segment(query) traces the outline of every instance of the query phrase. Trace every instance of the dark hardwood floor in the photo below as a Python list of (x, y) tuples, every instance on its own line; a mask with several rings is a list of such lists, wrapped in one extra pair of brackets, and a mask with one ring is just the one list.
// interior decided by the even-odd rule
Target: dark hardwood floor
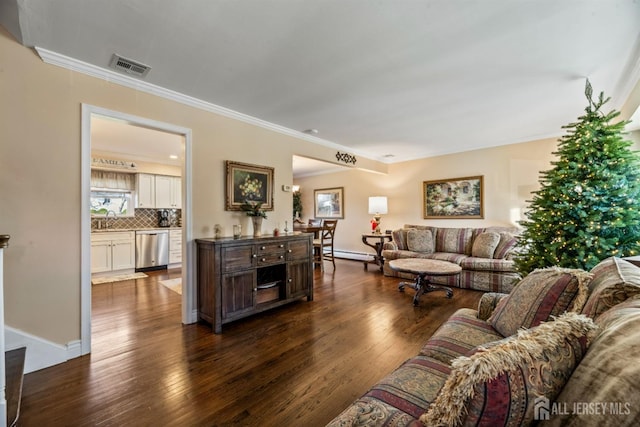
[(93, 286), (92, 353), (56, 366), (25, 375), (19, 426), (298, 426), (322, 426), (405, 360), (415, 355), (433, 332), (457, 307), (476, 307), (481, 292), (455, 289), (453, 299), (446, 299), (443, 291), (423, 295), (419, 308), (412, 305), (413, 291), (397, 292), (398, 279), (384, 277), (377, 269), (364, 270), (361, 262), (337, 260), (335, 273), (329, 264), (324, 273), (315, 270), (315, 301), (300, 300), (289, 305), (223, 326), (223, 334), (215, 335), (207, 324), (181, 325), (180, 320), (181, 297), (157, 282), (162, 279), (179, 276), (179, 271), (152, 273), (148, 278)]

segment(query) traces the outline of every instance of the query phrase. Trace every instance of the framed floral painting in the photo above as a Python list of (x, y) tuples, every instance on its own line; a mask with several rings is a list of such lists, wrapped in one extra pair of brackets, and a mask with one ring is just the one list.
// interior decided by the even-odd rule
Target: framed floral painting
[(423, 182), (423, 202), (424, 213), (423, 217), (426, 219), (481, 219), (484, 217), (483, 206), (483, 176), (468, 177), (428, 181)]
[(246, 202), (258, 202), (262, 203), (261, 209), (269, 211), (274, 209), (273, 197), (274, 189), (274, 168), (231, 161), (226, 161), (226, 203), (225, 210), (232, 211), (242, 211), (241, 206)]

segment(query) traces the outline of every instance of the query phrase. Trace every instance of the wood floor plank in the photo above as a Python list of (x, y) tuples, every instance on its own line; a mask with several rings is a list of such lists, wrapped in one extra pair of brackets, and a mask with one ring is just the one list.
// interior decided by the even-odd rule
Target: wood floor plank
[(444, 298), (444, 293), (436, 292), (423, 296), (419, 308), (412, 305), (413, 291), (397, 292), (398, 279), (384, 277), (377, 271), (364, 271), (360, 262), (336, 260), (336, 269), (315, 270), (314, 302), (304, 300), (225, 325), (221, 335), (215, 335), (207, 324), (181, 325), (181, 296), (161, 285), (157, 281), (180, 276), (176, 271), (151, 273), (147, 278), (92, 286), (92, 354), (24, 376), (20, 426), (173, 426), (284, 426), (295, 425), (322, 426), (404, 361), (415, 355), (442, 322), (459, 307), (477, 307), (481, 292), (455, 289), (453, 299)]

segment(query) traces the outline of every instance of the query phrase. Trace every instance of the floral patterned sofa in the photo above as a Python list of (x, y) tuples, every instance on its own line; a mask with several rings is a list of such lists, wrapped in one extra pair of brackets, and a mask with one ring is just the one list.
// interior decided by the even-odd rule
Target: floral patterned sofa
[(462, 267), (462, 272), (456, 276), (433, 277), (432, 281), (443, 285), (480, 290), (487, 292), (509, 293), (521, 277), (516, 270), (513, 258), (518, 229), (509, 227), (465, 228), (446, 228), (406, 224), (403, 228), (392, 232), (392, 241), (384, 244), (382, 254), (384, 260), (383, 271), (386, 276), (408, 278), (413, 278), (411, 274), (393, 271), (389, 266), (388, 261), (403, 258), (425, 258), (448, 261), (458, 264)]
[(485, 293), (477, 309), (459, 309), (435, 332), (419, 353), (383, 379), (330, 422), (328, 426), (463, 426), (492, 425), (517, 426), (535, 424), (558, 426), (640, 426), (640, 276), (640, 268), (619, 258), (608, 258), (589, 271), (554, 268), (535, 270), (519, 282), (510, 294)]

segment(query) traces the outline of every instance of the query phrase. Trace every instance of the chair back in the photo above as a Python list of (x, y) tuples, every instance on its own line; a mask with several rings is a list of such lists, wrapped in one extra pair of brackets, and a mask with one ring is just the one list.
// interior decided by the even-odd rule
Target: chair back
[(308, 225), (313, 226), (322, 226), (322, 219), (309, 219), (308, 221)]
[(324, 220), (322, 225), (321, 236), (321, 240), (324, 242), (329, 242), (333, 243), (333, 238), (334, 240), (335, 233), (337, 226), (338, 220)]

